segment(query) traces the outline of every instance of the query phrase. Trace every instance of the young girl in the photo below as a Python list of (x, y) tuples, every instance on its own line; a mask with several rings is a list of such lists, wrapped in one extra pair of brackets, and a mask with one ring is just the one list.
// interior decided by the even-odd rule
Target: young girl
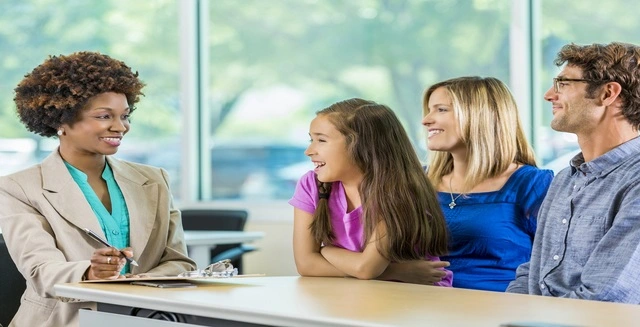
[(304, 276), (351, 276), (361, 279), (381, 279), (446, 286), (451, 286), (452, 273), (443, 269), (449, 264), (434, 257), (445, 254), (447, 247), (446, 225), (433, 188), (426, 177), (403, 127), (391, 109), (383, 105), (360, 99), (349, 99), (332, 105), (318, 112), (310, 127), (311, 143), (305, 152), (317, 167), (301, 178), (289, 203), (294, 206), (294, 255), (298, 272)]
[(554, 174), (550, 171), (536, 168), (534, 155), (525, 138), (518, 115), (517, 105), (506, 85), (495, 78), (463, 77), (443, 81), (432, 86), (426, 91), (423, 101), (424, 124), (428, 132), (428, 148), (433, 151), (428, 177), (438, 190), (438, 195), (450, 232), (449, 255), (443, 259), (450, 261), (452, 270), (456, 276), (454, 287), (499, 291), (505, 291), (509, 282), (515, 278), (516, 267), (529, 260), (536, 228), (537, 213)]

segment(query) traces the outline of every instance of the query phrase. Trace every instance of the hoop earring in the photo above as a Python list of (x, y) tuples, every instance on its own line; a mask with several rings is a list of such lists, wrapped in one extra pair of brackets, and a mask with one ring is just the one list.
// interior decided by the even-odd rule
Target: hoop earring
[(57, 132), (58, 137), (59, 136), (62, 136), (63, 134), (63, 129), (59, 129)]

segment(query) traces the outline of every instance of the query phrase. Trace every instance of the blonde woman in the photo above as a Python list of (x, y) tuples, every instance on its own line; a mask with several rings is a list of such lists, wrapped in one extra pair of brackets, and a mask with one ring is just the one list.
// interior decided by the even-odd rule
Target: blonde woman
[(450, 232), (449, 255), (441, 257), (450, 263), (450, 269), (456, 277), (453, 283), (454, 287), (499, 291), (505, 291), (510, 281), (514, 279), (516, 268), (530, 258), (538, 210), (553, 177), (552, 171), (537, 169), (533, 152), (525, 139), (514, 98), (505, 84), (495, 78), (461, 77), (440, 82), (427, 89), (423, 99), (423, 124), (428, 132), (427, 142), (431, 155), (428, 177), (436, 187), (440, 203)]

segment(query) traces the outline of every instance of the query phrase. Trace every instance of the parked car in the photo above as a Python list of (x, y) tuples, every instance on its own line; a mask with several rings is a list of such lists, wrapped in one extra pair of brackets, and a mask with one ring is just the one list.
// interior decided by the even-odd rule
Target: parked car
[[(290, 177), (281, 175), (280, 171), (285, 168), (303, 162), (311, 162), (304, 154), (307, 145), (259, 140), (261, 141), (215, 142), (211, 149), (210, 180), (212, 199), (255, 199), (259, 200), (282, 199), (289, 199), (293, 194), (295, 183)], [(163, 149), (154, 149), (148, 146), (119, 152), (118, 156), (125, 159), (160, 167), (166, 169), (171, 176), (172, 187), (175, 191), (180, 184), (178, 177), (180, 173), (181, 161), (180, 147), (171, 145), (163, 142)], [(135, 158), (129, 155), (135, 153)]]
[(211, 150), (212, 197), (217, 199), (224, 198), (228, 199), (239, 198), (285, 199), (293, 195), (295, 184), (291, 185), (291, 180), (278, 174), (282, 169), (303, 162), (309, 162), (308, 157), (304, 155), (305, 146), (301, 145), (278, 143), (231, 143), (216, 145)]

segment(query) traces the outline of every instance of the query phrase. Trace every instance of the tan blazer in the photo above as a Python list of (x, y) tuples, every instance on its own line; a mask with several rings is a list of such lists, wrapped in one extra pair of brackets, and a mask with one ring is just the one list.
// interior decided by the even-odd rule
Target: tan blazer
[[(40, 164), (22, 171), (0, 178), (0, 224), (10, 255), (27, 282), (27, 288), (21, 299), (21, 305), (10, 326), (73, 326), (78, 324), (77, 317), (79, 308), (95, 308), (95, 303), (75, 302), (71, 299), (59, 299), (55, 297), (54, 284), (80, 281), (90, 265), (90, 258), (94, 250), (102, 246), (84, 233), (83, 228), (89, 228), (104, 237), (100, 224), (79, 187), (72, 178), (57, 150)], [(195, 270), (195, 263), (187, 257), (180, 212), (174, 208), (165, 170), (158, 168), (123, 161), (107, 156), (108, 162), (123, 193), (130, 216), (130, 244), (140, 267), (131, 266), (131, 273), (148, 273), (154, 275), (175, 275), (186, 270)]]

